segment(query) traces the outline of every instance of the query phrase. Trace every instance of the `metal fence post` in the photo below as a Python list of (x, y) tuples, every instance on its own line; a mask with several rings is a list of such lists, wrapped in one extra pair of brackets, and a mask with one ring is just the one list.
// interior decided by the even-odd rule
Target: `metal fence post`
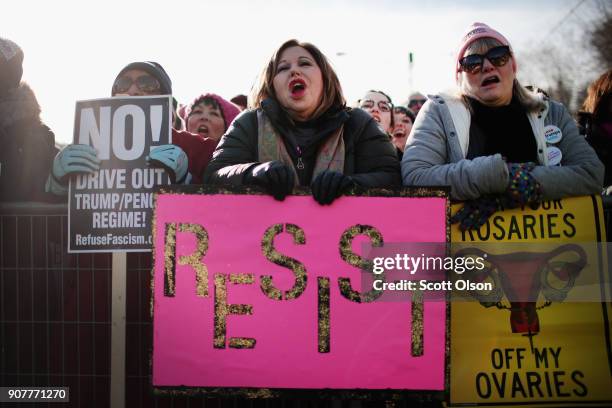
[(126, 285), (127, 253), (123, 252), (113, 252), (112, 257), (112, 311), (111, 346), (111, 358), (110, 399), (112, 408), (125, 408), (125, 400), (126, 338)]

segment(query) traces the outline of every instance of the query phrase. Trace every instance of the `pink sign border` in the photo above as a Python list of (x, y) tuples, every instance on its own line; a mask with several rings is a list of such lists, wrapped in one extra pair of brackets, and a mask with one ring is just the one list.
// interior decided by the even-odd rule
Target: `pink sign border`
[[(153, 375), (154, 295), (155, 266), (157, 222), (156, 210), (158, 197), (165, 194), (223, 194), (268, 195), (264, 191), (256, 187), (238, 186), (184, 186), (172, 185), (161, 187), (154, 195), (154, 213), (152, 223), (153, 232), (152, 263), (150, 286), (151, 290), (150, 306), (151, 326), (151, 347), (148, 352), (149, 360), (149, 371), (151, 386), (155, 395), (178, 396), (185, 396), (204, 395), (208, 397), (241, 397), (249, 399), (286, 398), (314, 398), (318, 399), (331, 398), (349, 398), (383, 400), (398, 399), (422, 401), (423, 396), (437, 402), (449, 401), (450, 393), (450, 303), (446, 304), (444, 372), (444, 390), (368, 389), (308, 389), (228, 387), (158, 386), (152, 384)], [(444, 198), (446, 203), (446, 243), (450, 244), (451, 238), (450, 217), (451, 211), (450, 196), (450, 188), (443, 187), (418, 187), (386, 188), (363, 190), (349, 193), (348, 196), (380, 197), (435, 198)], [(299, 196), (312, 196), (311, 189), (304, 187), (295, 187), (293, 194)]]

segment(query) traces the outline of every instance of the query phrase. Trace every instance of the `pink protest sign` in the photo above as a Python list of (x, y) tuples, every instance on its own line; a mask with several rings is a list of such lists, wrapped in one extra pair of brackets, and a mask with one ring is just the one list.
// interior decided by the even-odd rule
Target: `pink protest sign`
[(446, 242), (446, 198), (439, 197), (343, 197), (330, 206), (320, 206), (309, 196), (289, 196), (281, 203), (265, 195), (203, 195), (159, 194), (156, 203), (154, 253), (154, 302), (153, 385), (159, 387), (227, 387), (313, 389), (359, 389), (444, 390), (446, 310), (445, 302), (420, 303), (421, 312), (413, 313), (411, 300), (389, 302), (377, 301), (361, 287), (360, 254), (363, 243), (388, 242)]

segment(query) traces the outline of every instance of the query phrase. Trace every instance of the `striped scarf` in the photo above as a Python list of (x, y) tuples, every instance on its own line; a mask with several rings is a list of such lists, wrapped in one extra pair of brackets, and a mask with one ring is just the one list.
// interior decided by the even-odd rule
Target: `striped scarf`
[[(299, 179), (295, 165), (281, 137), (273, 127), (271, 122), (263, 110), (257, 109), (258, 129), (258, 161), (262, 163), (270, 161), (279, 161), (291, 168), (294, 174), (296, 186), (299, 185)], [(343, 131), (344, 125), (342, 125), (329, 137), (324, 142), (317, 153), (312, 179), (314, 180), (318, 174), (326, 170), (336, 171), (342, 173), (344, 172), (345, 148), (343, 137)]]

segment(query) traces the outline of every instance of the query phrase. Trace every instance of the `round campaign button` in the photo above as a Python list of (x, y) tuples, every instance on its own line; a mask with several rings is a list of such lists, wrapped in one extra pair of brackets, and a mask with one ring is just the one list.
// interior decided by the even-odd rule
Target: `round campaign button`
[(554, 147), (548, 147), (546, 150), (547, 155), (548, 159), (548, 165), (552, 166), (560, 164), (562, 158), (562, 154), (561, 150), (556, 147), (552, 146)]
[(547, 143), (552, 144), (558, 143), (560, 141), (562, 137), (562, 132), (557, 126), (551, 125), (544, 127), (544, 132), (545, 138)]

